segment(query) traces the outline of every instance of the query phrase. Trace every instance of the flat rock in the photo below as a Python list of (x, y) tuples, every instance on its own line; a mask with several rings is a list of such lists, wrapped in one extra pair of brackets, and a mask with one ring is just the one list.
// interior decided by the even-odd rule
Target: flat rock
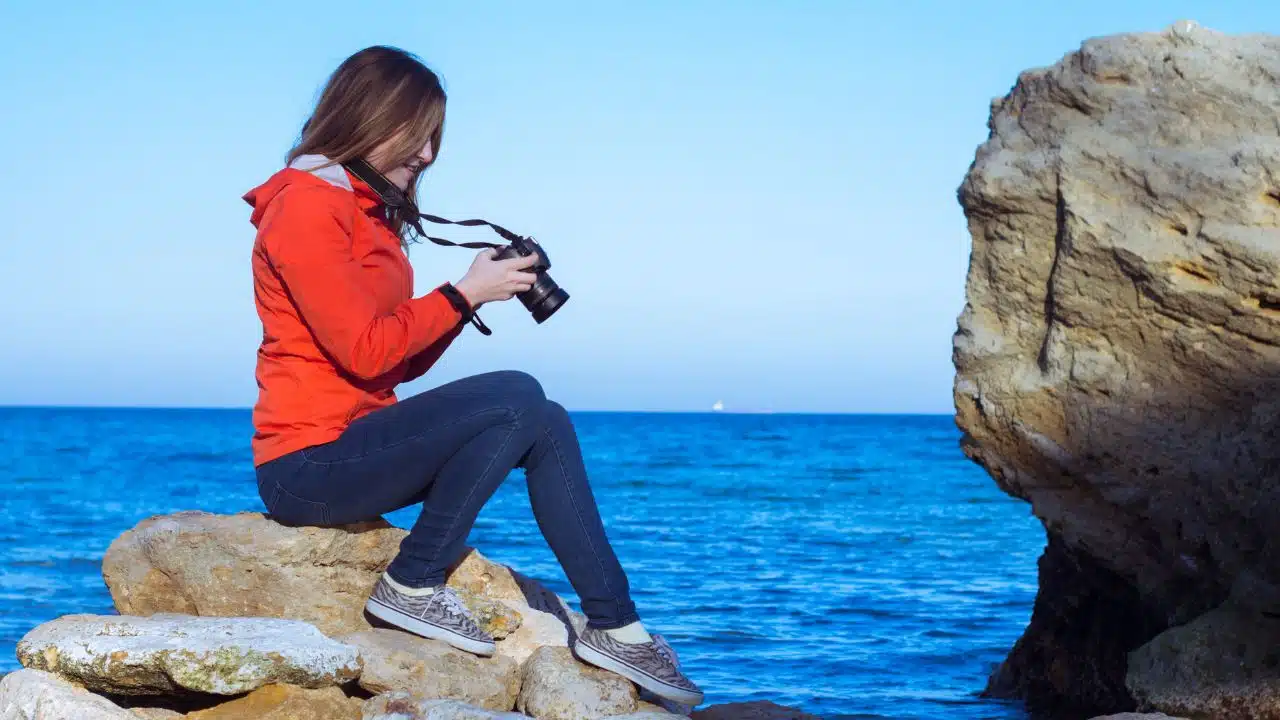
[(208, 709), (190, 713), (185, 716), (188, 720), (361, 720), (360, 705), (352, 703), (338, 687), (313, 689), (274, 684), (262, 687), (244, 696)]
[(637, 694), (635, 685), (619, 675), (578, 662), (568, 648), (543, 647), (534, 652), (525, 663), (522, 683), (516, 709), (539, 720), (580, 720), (584, 718), (599, 718), (635, 712), (637, 704)]
[(1205, 614), (1190, 623), (1165, 631), (1130, 655), (1127, 683), (1140, 708), (1193, 717), (1227, 717), (1245, 720), (1280, 720), (1280, 636), (1280, 621), (1237, 609), (1223, 608)]
[(164, 695), (196, 692), (227, 695), (243, 693), (274, 682), (315, 688), (344, 683), (359, 676), (361, 663), (356, 649), (323, 636), (315, 627), (302, 622), (269, 618), (208, 618), (163, 614), (150, 617), (69, 615), (35, 627), (18, 643), (17, 656), (24, 666), (54, 672), (95, 691), (123, 695)]
[(379, 695), (366, 701), (363, 707), (362, 720), (528, 720), (528, 716), (512, 712), (497, 712), (473, 706), (457, 700), (431, 699), (424, 698), (419, 694), (403, 691), (395, 691)]
[[(230, 515), (191, 511), (149, 518), (114, 540), (103, 559), (103, 575), (118, 611), (125, 615), (146, 615), (163, 612), (208, 616), (276, 617), (305, 620), (333, 637), (370, 628), (363, 608), (377, 579), (396, 554), (407, 532), (381, 520), (335, 527), (286, 527), (260, 513), (246, 512)], [(495, 639), (505, 638), (521, 625), (518, 607), (523, 596), (510, 571), (472, 551), (454, 572), (450, 584), (467, 591), (459, 594)], [(512, 600), (515, 605), (493, 602), (502, 599)]]
[(526, 606), (520, 607), (510, 600), (498, 600), (502, 603), (521, 613), (522, 624), (505, 638), (496, 643), (496, 654), (514, 660), (517, 664), (521, 664), (540, 647), (568, 647), (570, 632), (567, 616), (560, 616)]
[(50, 673), (32, 669), (25, 669), (7, 674), (0, 681), (0, 720), (138, 720), (137, 716), (107, 700)]
[(439, 641), (426, 639), (393, 629), (376, 629), (343, 636), (342, 641), (360, 650), (364, 665), (359, 681), (360, 686), (374, 694), (397, 690), (410, 691), (427, 698), (459, 700), (488, 710), (507, 711), (514, 707), (520, 688), (521, 673), (519, 664), (510, 658), (499, 656), (484, 658), (459, 650)]
[(657, 711), (642, 711), (630, 713), (623, 715), (616, 715), (605, 718), (602, 720), (671, 720), (682, 716), (672, 714), (660, 709)]
[(768, 701), (755, 701), (751, 702), (720, 704), (697, 711), (692, 714), (693, 720), (821, 720), (821, 718), (798, 709), (779, 705)]
[(1260, 609), (1280, 608), (1280, 483), (1280, 288), (1280, 128), (1275, 121), (1280, 94), (1280, 37), (1256, 33), (1231, 35), (1181, 21), (1162, 30), (1091, 38), (1050, 66), (1026, 70), (990, 107), (989, 132), (958, 190), (973, 245), (954, 344), (956, 419), (966, 454), (985, 468), (1003, 491), (1028, 502), (1049, 533), (1040, 594), (1029, 629), (987, 690), (994, 696), (1022, 698), (1035, 708), (1090, 717), (1133, 706), (1125, 684), (1126, 654), (1171, 625), (1183, 624), (1231, 599)]

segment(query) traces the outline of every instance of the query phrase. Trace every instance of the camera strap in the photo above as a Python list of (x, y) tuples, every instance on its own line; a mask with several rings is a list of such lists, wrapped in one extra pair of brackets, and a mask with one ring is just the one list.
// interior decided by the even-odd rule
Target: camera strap
[[(454, 221), (437, 216), (421, 213), (411, 199), (398, 187), (392, 183), (365, 160), (356, 158), (342, 164), (345, 168), (368, 185), (383, 201), (389, 219), (400, 219), (410, 224), (419, 236), (441, 246), (475, 249), (498, 249), (502, 245), (485, 242), (457, 242), (429, 235), (423, 230), (420, 219), (439, 224), (447, 224), (472, 227), (487, 226), (508, 242), (515, 242), (523, 238), (505, 228), (482, 219), (473, 219)], [(470, 317), (471, 324), (484, 335), (491, 335), (492, 331), (473, 310)]]
[(419, 236), (439, 245), (472, 249), (496, 249), (502, 245), (485, 242), (456, 242), (428, 235), (421, 226), (420, 219), (439, 224), (447, 224), (472, 227), (487, 226), (508, 242), (515, 242), (523, 238), (503, 227), (482, 219), (472, 219), (456, 221), (420, 212), (413, 201), (400, 189), (363, 159), (354, 159), (342, 164), (350, 171), (374, 190), (384, 202), (389, 218), (398, 218), (410, 224)]

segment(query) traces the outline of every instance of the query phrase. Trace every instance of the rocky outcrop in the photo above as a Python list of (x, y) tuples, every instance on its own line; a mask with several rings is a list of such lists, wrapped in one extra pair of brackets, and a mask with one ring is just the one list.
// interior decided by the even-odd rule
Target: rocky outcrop
[[(246, 512), (228, 516), (199, 512), (184, 512), (145, 520), (110, 544), (103, 561), (104, 578), (120, 613), (139, 615), (167, 612), (206, 616), (248, 616), (292, 618), (310, 622), (332, 637), (371, 628), (362, 609), (377, 578), (397, 553), (406, 532), (383, 521), (329, 528), (290, 528), (274, 522), (261, 513)], [(520, 601), (519, 589), (509, 571), (472, 552), (454, 573), (463, 585), (460, 596), (494, 638), (504, 638), (520, 628), (520, 611), (496, 600)], [(502, 593), (485, 593), (485, 578), (495, 578), (488, 583), (502, 589)]]
[(478, 657), (447, 645), (391, 629), (376, 629), (343, 637), (343, 641), (359, 649), (364, 665), (359, 681), (360, 686), (374, 694), (395, 690), (411, 691), (427, 698), (457, 700), (486, 709), (504, 711), (513, 708), (520, 689), (520, 665), (509, 658), (498, 656), (490, 658)]
[(23, 666), (57, 673), (97, 692), (127, 695), (160, 695), (190, 692), (224, 695), (244, 693), (274, 682), (316, 688), (341, 684), (359, 677), (362, 664), (357, 649), (325, 637), (315, 627), (299, 621), (263, 618), (197, 618), (162, 613), (152, 617), (69, 615), (31, 629), (18, 644), (17, 655)]
[(1027, 500), (1046, 527), (1049, 543), (1041, 568), (1042, 587), (1031, 626), (989, 687), (991, 694), (1020, 696), (1034, 707), (1076, 708), (1081, 716), (1138, 709), (1125, 683), (1128, 654), (1166, 628), (1184, 624), (1225, 603), (1254, 612), (1280, 607), (1280, 387), (1280, 92), (1280, 39), (1266, 36), (1228, 36), (1185, 22), (1162, 31), (1091, 39), (1052, 67), (1024, 72), (1008, 95), (992, 103), (989, 133), (959, 191), (973, 243), (964, 308), (954, 340), (955, 402), (966, 454), (986, 468), (1004, 491)]
[[(585, 618), (542, 584), (470, 551), (447, 578), (473, 609), (490, 607), (489, 626), (502, 623), (495, 657), (483, 658), (394, 629), (372, 628), (355, 612), (397, 550), (404, 533), (379, 522), (332, 528), (284, 528), (256, 513), (221, 516), (204, 513), (180, 513), (146, 520), (113, 543), (103, 571), (122, 616), (67, 615), (32, 629), (18, 645), (19, 660), (28, 668), (0, 679), (0, 720), (10, 720), (10, 707), (35, 715), (13, 715), (13, 720), (48, 720), (73, 716), (91, 720), (239, 719), (252, 720), (515, 720), (640, 720), (686, 717), (690, 709), (654, 698), (620, 676), (580, 663), (566, 644), (585, 624)], [(79, 715), (48, 714), (65, 705)]]
[(539, 720), (577, 720), (583, 718), (598, 718), (635, 712), (638, 692), (632, 683), (618, 675), (579, 663), (568, 649), (544, 647), (535, 652), (524, 665), (524, 675), (517, 705), (520, 711)]

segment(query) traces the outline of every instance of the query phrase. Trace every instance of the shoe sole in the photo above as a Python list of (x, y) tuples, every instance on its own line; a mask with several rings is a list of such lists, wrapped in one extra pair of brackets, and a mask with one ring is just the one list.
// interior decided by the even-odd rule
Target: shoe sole
[(472, 639), (448, 629), (409, 615), (371, 598), (367, 601), (365, 609), (372, 615), (383, 621), (419, 636), (442, 641), (456, 648), (482, 656), (492, 656), (496, 650), (496, 645)]
[(583, 661), (622, 676), (655, 694), (671, 701), (695, 707), (703, 702), (704, 695), (671, 685), (640, 670), (595, 649), (580, 640), (575, 645), (575, 652)]

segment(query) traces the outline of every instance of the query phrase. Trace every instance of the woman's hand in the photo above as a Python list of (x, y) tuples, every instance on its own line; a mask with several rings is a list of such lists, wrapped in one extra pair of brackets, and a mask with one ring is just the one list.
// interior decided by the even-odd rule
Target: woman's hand
[(485, 303), (508, 300), (518, 293), (529, 290), (536, 278), (536, 274), (522, 271), (536, 263), (539, 257), (535, 254), (498, 261), (494, 259), (498, 251), (494, 249), (485, 249), (478, 254), (465, 276), (454, 285), (458, 291), (466, 298), (474, 309)]

